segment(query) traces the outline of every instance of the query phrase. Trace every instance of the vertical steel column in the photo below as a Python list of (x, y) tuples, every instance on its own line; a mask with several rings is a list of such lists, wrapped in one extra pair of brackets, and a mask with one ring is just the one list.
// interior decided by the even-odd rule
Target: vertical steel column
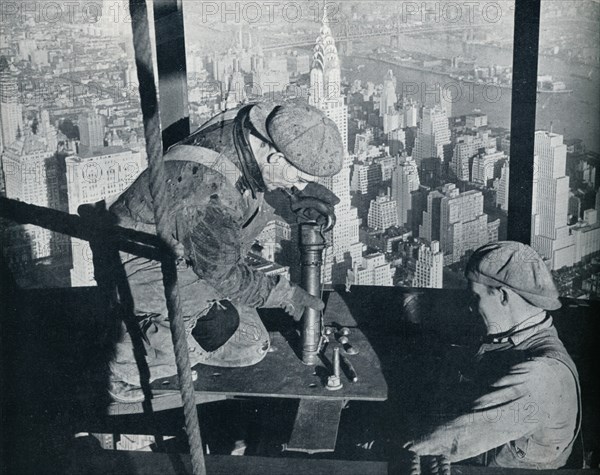
[(531, 232), (534, 167), (534, 142), (536, 115), (538, 58), (541, 0), (529, 0), (527, 1), (515, 1), (514, 39), (513, 54), (513, 74), (511, 120), (509, 192), (507, 239), (529, 244), (531, 239)]
[[(313, 222), (309, 222), (299, 224), (299, 244), (301, 259), (301, 284), (304, 289), (313, 296), (320, 297), (321, 293), (321, 276), (322, 254), (326, 243), (321, 231), (321, 226)], [(318, 360), (318, 351), (321, 335), (321, 312), (317, 310), (307, 307), (302, 318), (302, 360), (305, 365), (315, 365)]]
[(190, 129), (188, 103), (186, 57), (182, 0), (153, 0), (158, 77), (158, 85), (161, 109), (161, 122), (163, 145), (164, 150), (189, 135)]

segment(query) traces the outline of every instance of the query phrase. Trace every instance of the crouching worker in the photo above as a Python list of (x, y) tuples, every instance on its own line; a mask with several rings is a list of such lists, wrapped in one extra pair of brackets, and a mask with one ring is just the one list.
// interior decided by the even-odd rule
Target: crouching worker
[[(307, 307), (322, 310), (323, 302), (281, 276), (268, 276), (249, 267), (244, 260), (256, 237), (273, 217), (273, 210), (263, 199), (265, 191), (281, 189), (297, 192), (319, 177), (332, 176), (342, 168), (343, 148), (341, 137), (334, 123), (315, 108), (299, 102), (250, 104), (219, 114), (164, 154), (170, 204), (169, 223), (174, 238), (181, 244), (183, 257), (178, 264), (178, 282), (183, 315), (186, 324), (191, 365), (204, 364), (225, 367), (242, 367), (256, 364), (264, 358), (270, 346), (268, 334), (255, 309), (283, 307), (297, 322)], [(121, 253), (144, 343), (151, 381), (176, 374), (176, 365), (169, 327), (160, 262)], [(152, 200), (149, 188), (149, 172), (145, 171), (110, 207), (120, 226), (150, 233), (155, 233)], [(137, 402), (144, 399), (130, 335), (126, 331), (111, 364), (110, 394), (118, 402)]]
[(580, 390), (577, 370), (559, 338), (548, 311), (556, 310), (561, 306), (556, 288), (549, 271), (539, 255), (531, 247), (515, 242), (499, 242), (483, 246), (476, 251), (467, 264), (466, 275), (472, 295), (471, 309), (479, 313), (487, 330), (487, 336), (478, 351), (471, 380), (460, 384), (467, 387), (465, 403), (456, 416), (418, 439), (405, 444), (405, 448), (421, 456), (445, 456), (451, 463), (484, 454), (480, 459), (489, 465), (527, 469), (553, 469), (565, 466), (580, 428)]

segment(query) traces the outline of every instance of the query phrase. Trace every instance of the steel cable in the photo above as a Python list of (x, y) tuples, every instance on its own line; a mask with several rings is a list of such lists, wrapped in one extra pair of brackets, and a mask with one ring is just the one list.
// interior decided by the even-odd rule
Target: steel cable
[(167, 182), (162, 150), (163, 150), (157, 92), (153, 69), (151, 45), (146, 0), (130, 0), (129, 5), (132, 22), (133, 40), (138, 79), (150, 178), (150, 192), (153, 200), (154, 214), (157, 234), (165, 248), (161, 262), (163, 281), (178, 374), (180, 383), (187, 437), (189, 442), (193, 475), (206, 475), (202, 441), (200, 431), (187, 343), (185, 324), (182, 317), (177, 278), (177, 244), (167, 226), (169, 207), (167, 200)]

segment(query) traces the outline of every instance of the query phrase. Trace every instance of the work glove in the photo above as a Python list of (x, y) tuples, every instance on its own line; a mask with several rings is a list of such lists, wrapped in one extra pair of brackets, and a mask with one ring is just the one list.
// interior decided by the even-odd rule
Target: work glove
[(290, 301), (283, 303), (283, 307), (286, 312), (293, 317), (294, 321), (300, 321), (306, 308), (309, 307), (319, 311), (324, 308), (324, 304), (322, 300), (310, 294), (303, 289), (295, 285), (293, 291)]
[(277, 283), (270, 293), (263, 307), (266, 308), (282, 308), (298, 322), (301, 318), (306, 308), (309, 307), (319, 311), (324, 308), (324, 304), (321, 299), (313, 296), (300, 287), (291, 283), (285, 278), (280, 276)]
[(340, 201), (337, 196), (321, 184), (310, 182), (303, 190), (293, 189), (289, 196), (291, 209), (297, 216), (300, 221), (314, 221), (328, 229), (332, 228), (335, 223), (335, 207)]
[(310, 182), (303, 188), (305, 189), (297, 191), (293, 194), (300, 199), (305, 198), (317, 198), (325, 203), (330, 206), (335, 206), (340, 203), (339, 197), (330, 190), (321, 184), (314, 182)]

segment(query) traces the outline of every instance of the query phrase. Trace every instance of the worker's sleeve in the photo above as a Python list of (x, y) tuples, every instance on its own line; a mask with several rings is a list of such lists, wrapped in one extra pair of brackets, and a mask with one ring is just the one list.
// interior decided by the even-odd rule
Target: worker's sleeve
[(556, 394), (557, 380), (545, 358), (538, 358), (514, 365), (507, 374), (491, 384), (486, 393), (473, 401), (470, 411), (461, 414), (444, 424), (435, 428), (431, 433), (407, 445), (408, 449), (420, 455), (447, 455), (451, 463), (470, 458), (530, 434), (546, 422), (548, 415), (546, 408), (552, 395)]
[(225, 297), (230, 299), (234, 302), (255, 307), (260, 307), (264, 305), (271, 291), (277, 284), (277, 276), (267, 276), (262, 272), (251, 268), (245, 262), (245, 257), (242, 253), (242, 242), (240, 236), (240, 227), (233, 216), (227, 212), (227, 208), (219, 205), (209, 204), (200, 218), (196, 217), (194, 227), (182, 241), (195, 273), (214, 287)]

